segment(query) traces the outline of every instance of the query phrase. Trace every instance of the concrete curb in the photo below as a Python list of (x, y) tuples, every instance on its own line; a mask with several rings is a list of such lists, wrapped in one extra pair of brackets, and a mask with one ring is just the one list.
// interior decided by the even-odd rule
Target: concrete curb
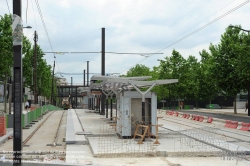
[(4, 143), (5, 143), (6, 139), (7, 141), (9, 136), (13, 136), (13, 130), (7, 130), (5, 135), (1, 136), (0, 139), (0, 145)]

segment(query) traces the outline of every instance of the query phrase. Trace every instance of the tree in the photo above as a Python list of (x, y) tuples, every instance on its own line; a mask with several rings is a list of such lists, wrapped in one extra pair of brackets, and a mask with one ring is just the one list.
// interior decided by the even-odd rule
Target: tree
[(150, 68), (145, 66), (145, 65), (140, 64), (136, 64), (136, 66), (129, 69), (129, 70), (126, 75), (126, 77), (142, 76), (150, 76), (151, 72), (150, 73)]
[(184, 82), (185, 78), (185, 61), (186, 61), (178, 51), (174, 50), (173, 49), (172, 54), (170, 57), (165, 57), (165, 60), (162, 60), (160, 64), (159, 80), (160, 79), (178, 79), (178, 84), (171, 84), (163, 86), (166, 87), (171, 91), (171, 96), (175, 97), (178, 97), (178, 100), (180, 100), (180, 98), (184, 98), (185, 96), (185, 86)]
[[(243, 54), (246, 54), (246, 47), (243, 45), (246, 38), (246, 34), (238, 29), (227, 28), (225, 33), (221, 37), (220, 44), (216, 45), (211, 44), (209, 48), (213, 57), (214, 63), (212, 70), (213, 76), (216, 80), (218, 88), (226, 92), (226, 95), (234, 96), (234, 113), (237, 114), (236, 105), (236, 95), (243, 89), (245, 89), (247, 80), (245, 76), (249, 76), (249, 67), (245, 66), (244, 67), (242, 62), (250, 59)], [(242, 74), (242, 69), (246, 69), (248, 72), (248, 74)]]
[(217, 81), (214, 76), (212, 69), (214, 64), (213, 58), (206, 50), (202, 50), (199, 54), (200, 54), (201, 58), (200, 79), (199, 77), (200, 86), (199, 84), (200, 89), (199, 90), (200, 98), (204, 100), (209, 100), (209, 104), (211, 104), (211, 100), (220, 93), (217, 85)]
[(198, 101), (200, 98), (200, 81), (201, 77), (200, 72), (200, 64), (197, 59), (193, 56), (190, 55), (186, 61), (185, 65), (184, 63), (184, 67), (186, 70), (182, 73), (185, 75), (185, 79), (183, 80), (185, 87), (185, 94), (184, 94), (186, 99), (196, 100), (196, 106), (198, 109)]
[(10, 71), (10, 67), (13, 66), (13, 52), (12, 45), (13, 47), (12, 40), (12, 29), (11, 27), (12, 23), (11, 19), (11, 15), (4, 14), (6, 15), (2, 16), (4, 17), (0, 16), (0, 54), (1, 54), (0, 57), (0, 79), (7, 80), (7, 78), (11, 75)]
[[(45, 98), (49, 98), (52, 92), (51, 93), (52, 85), (52, 70), (51, 66), (47, 64), (46, 60), (44, 59), (43, 58), (44, 53), (43, 52), (39, 45), (37, 45), (37, 75), (39, 76), (37, 80), (37, 89), (38, 95), (45, 96), (47, 97)], [(24, 37), (23, 42), (23, 51), (24, 55), (23, 60), (23, 72), (25, 79), (25, 86), (30, 88), (32, 92), (34, 89), (33, 77), (34, 55), (34, 48), (31, 48), (31, 43), (26, 39), (28, 38)]]

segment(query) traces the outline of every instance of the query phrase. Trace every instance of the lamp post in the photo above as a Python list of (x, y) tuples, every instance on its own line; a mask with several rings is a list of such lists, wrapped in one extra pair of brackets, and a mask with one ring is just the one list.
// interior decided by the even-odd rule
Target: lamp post
[[(243, 31), (248, 33), (248, 36), (250, 34), (250, 30), (246, 30), (232, 25), (230, 25), (229, 28), (235, 28)], [(249, 107), (250, 95), (250, 79), (248, 82), (248, 88), (247, 86), (248, 91), (248, 109)], [(248, 116), (250, 116), (250, 113), (249, 108), (248, 110)]]

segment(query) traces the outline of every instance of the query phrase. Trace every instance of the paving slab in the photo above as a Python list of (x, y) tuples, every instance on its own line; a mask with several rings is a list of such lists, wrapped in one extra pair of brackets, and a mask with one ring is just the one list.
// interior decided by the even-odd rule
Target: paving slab
[(84, 135), (78, 135), (77, 133), (82, 131), (81, 125), (77, 117), (76, 113), (73, 109), (69, 109), (68, 111), (67, 109), (67, 121), (66, 132), (66, 136), (65, 140), (66, 144), (87, 144), (87, 141)]

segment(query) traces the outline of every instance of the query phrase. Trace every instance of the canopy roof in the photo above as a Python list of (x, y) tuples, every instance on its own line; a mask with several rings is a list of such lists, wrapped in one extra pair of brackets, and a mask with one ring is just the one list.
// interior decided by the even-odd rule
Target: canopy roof
[[(159, 85), (177, 83), (178, 81), (178, 79), (174, 79), (158, 80), (144, 81), (150, 78), (152, 78), (152, 76), (148, 76), (132, 77), (119, 77), (101, 76), (95, 76), (95, 75), (91, 77), (91, 80), (90, 89), (94, 89), (111, 90), (117, 90), (121, 89), (125, 90), (134, 89), (134, 86), (139, 87), (150, 87), (154, 85)], [(95, 81), (99, 81), (100, 80), (103, 82), (99, 83), (92, 83)]]

